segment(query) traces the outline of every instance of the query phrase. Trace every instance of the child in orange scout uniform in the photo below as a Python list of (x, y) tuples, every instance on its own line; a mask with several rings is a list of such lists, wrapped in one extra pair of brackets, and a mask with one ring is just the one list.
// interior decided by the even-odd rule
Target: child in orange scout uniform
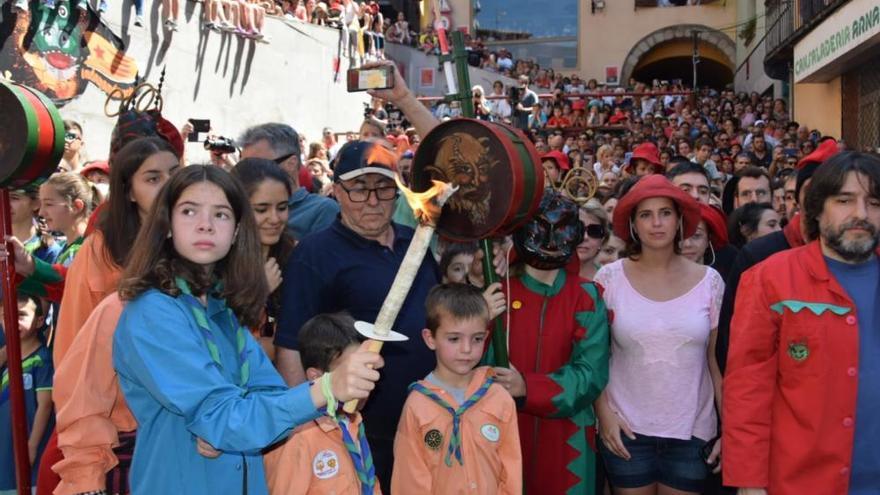
[(489, 311), (481, 292), (472, 286), (461, 284), (443, 284), (432, 289), (426, 300), (427, 328), (422, 331), (427, 346), (436, 352), (437, 366), (426, 378), (412, 385), (400, 419), (394, 447), (395, 462), (391, 486), (392, 495), (478, 493), (482, 495), (504, 494), (522, 495), (521, 455), (515, 403), (508, 392), (495, 383), (491, 369), (487, 367), (474, 368), (482, 357), (489, 318)]
[[(335, 418), (325, 415), (297, 428), (286, 442), (272, 448), (264, 456), (264, 466), (270, 495), (330, 494), (341, 495), (381, 495), (381, 490), (375, 472), (360, 413), (349, 415), (340, 411)], [(314, 381), (333, 370), (342, 357), (358, 349), (359, 342), (353, 319), (345, 314), (326, 314), (316, 316), (304, 325), (299, 334), (299, 349), (308, 380)]]

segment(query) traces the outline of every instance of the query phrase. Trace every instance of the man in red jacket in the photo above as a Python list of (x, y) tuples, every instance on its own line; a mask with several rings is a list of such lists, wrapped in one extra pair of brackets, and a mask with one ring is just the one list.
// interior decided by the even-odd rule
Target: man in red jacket
[(744, 273), (736, 299), (723, 400), (723, 469), (725, 485), (740, 487), (740, 495), (862, 494), (875, 493), (880, 479), (880, 456), (876, 456), (874, 443), (880, 436), (880, 362), (875, 358), (880, 351), (880, 264), (877, 247), (880, 240), (880, 160), (875, 155), (852, 152), (837, 154), (816, 170), (804, 203), (806, 237), (818, 240), (777, 254)]

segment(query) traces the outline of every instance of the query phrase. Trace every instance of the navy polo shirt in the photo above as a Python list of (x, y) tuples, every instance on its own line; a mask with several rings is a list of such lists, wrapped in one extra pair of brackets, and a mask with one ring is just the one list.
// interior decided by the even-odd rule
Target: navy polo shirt
[(877, 414), (880, 403), (880, 361), (876, 358), (880, 349), (880, 268), (880, 260), (875, 256), (865, 263), (851, 264), (844, 263), (825, 257), (827, 264), (834, 277), (854, 302), (859, 325), (859, 364), (854, 439), (850, 476), (849, 495), (868, 495), (877, 493), (877, 484), (880, 477), (880, 452), (877, 448), (876, 441), (880, 436), (880, 418)]
[[(317, 314), (347, 311), (357, 320), (374, 322), (401, 264), (414, 233), (413, 229), (392, 223), (394, 234), (393, 250), (362, 237), (348, 228), (337, 218), (330, 227), (306, 237), (297, 245), (283, 271), (282, 300), (275, 340), (277, 346), (297, 350), (297, 335), (303, 324)], [(439, 267), (429, 254), (424, 260), (392, 329), (409, 337), (407, 342), (386, 342), (382, 350), (385, 365), (381, 372), (382, 377), (362, 412), (369, 436), (393, 439), (409, 385), (425, 376), (435, 368), (435, 356), (422, 340), (421, 333), (426, 324), (425, 299), (430, 289), (440, 282)]]

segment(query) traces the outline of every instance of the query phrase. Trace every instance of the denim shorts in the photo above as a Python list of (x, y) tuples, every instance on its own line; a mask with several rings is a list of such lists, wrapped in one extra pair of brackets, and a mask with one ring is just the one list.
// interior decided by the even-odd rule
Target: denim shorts
[(606, 467), (608, 479), (615, 488), (636, 488), (659, 483), (678, 490), (701, 493), (710, 470), (702, 457), (701, 449), (707, 442), (696, 437), (686, 440), (663, 438), (636, 434), (636, 439), (632, 440), (622, 433), (621, 437), (624, 445), (631, 457), (629, 461), (615, 455), (600, 441), (600, 453)]

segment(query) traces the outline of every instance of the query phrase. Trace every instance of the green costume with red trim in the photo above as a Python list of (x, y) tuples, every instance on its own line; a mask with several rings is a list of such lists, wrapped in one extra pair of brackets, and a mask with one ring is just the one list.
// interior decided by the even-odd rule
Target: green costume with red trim
[(59, 303), (63, 294), (67, 270), (82, 245), (84, 238), (80, 236), (72, 242), (64, 246), (55, 262), (50, 264), (34, 256), (34, 272), (26, 278), (16, 273), (17, 289), (22, 293), (44, 298), (54, 303)]
[(547, 286), (525, 273), (510, 281), (510, 321), (509, 352), (511, 364), (522, 374), (526, 382), (527, 394), (524, 401), (519, 401), (518, 419), (522, 449), (525, 492), (530, 495), (593, 495), (595, 491), (595, 416), (592, 405), (608, 382), (609, 336), (608, 314), (598, 285), (559, 269), (554, 284)]

